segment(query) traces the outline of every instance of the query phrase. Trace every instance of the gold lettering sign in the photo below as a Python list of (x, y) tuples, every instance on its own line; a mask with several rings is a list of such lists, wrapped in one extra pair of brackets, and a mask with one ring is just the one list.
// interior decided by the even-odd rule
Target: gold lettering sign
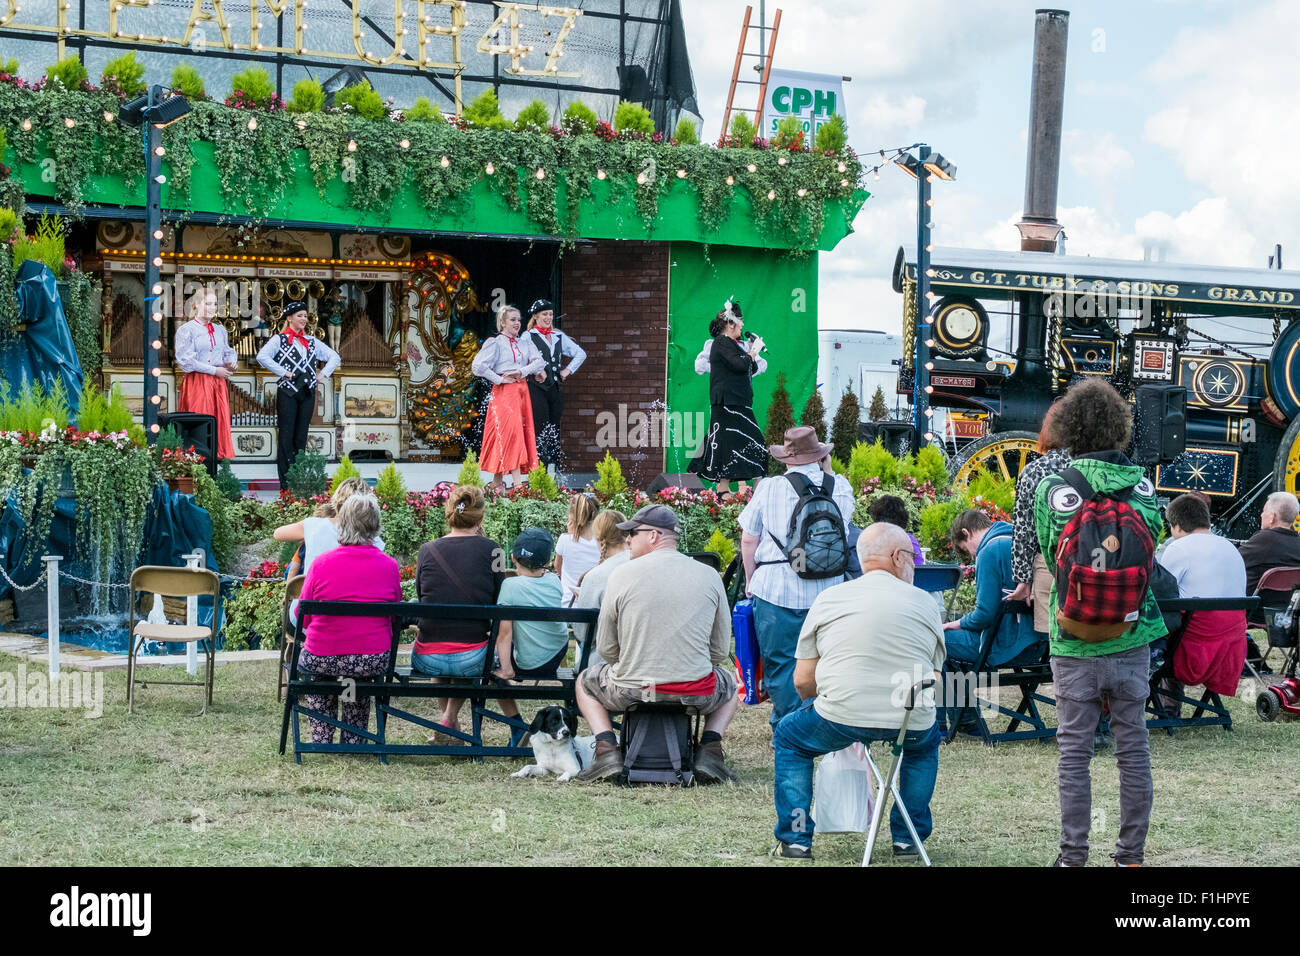
[[(263, 2), (277, 21), (282, 17), (292, 0), (250, 0), (249, 5), (250, 27), (250, 45), (255, 49), (261, 49), (260, 32), (262, 24), (259, 18), (260, 6)], [(294, 17), (294, 35), (293, 46), (295, 54), (301, 54), (305, 51), (304, 39), (303, 6), (300, 2), (293, 5)]]
[[(506, 71), (514, 75), (530, 75), (558, 77), (579, 77), (581, 73), (560, 73), (556, 67), (556, 62), (563, 53), (563, 42), (583, 11), (576, 9), (526, 4), (496, 0), (494, 4), (502, 10), (479, 40), (476, 48), (478, 52), (493, 55), (508, 54), (511, 58), (511, 65)], [(540, 70), (525, 69), (520, 65), (524, 57), (533, 51), (533, 47), (521, 44), (519, 38), (519, 14), (520, 10), (530, 10), (541, 13), (544, 17), (563, 16), (565, 20), (554, 47), (548, 52), (546, 68)], [(507, 22), (510, 28), (510, 44), (504, 45), (492, 42)]]
[(205, 0), (193, 0), (192, 10), (188, 21), (182, 43), (187, 46), (191, 45), (195, 24), (206, 21), (215, 21), (221, 34), (224, 46), (228, 49), (232, 47), (229, 26), (225, 19), (224, 13), (222, 9), (222, 0), (210, 0), (214, 12), (208, 12), (203, 9)]
[(131, 34), (120, 31), (118, 25), (118, 13), (124, 7), (147, 7), (152, 5), (155, 0), (109, 0), (108, 35), (110, 39), (134, 39), (139, 42), (158, 43), (166, 42), (165, 38), (160, 36), (149, 36), (142, 33)]
[(364, 38), (361, 26), (361, 0), (353, 0), (352, 6), (353, 34), (353, 43), (357, 53), (364, 61), (377, 65), (387, 65), (397, 62), (404, 54), (404, 37), (402, 0), (393, 0), (394, 32), (392, 54), (385, 58), (373, 55), (364, 49), (362, 45)]

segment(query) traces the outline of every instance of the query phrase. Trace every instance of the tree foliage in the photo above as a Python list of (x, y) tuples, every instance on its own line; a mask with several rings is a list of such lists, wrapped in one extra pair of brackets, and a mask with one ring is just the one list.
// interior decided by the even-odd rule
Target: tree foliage
[(856, 395), (851, 388), (846, 388), (832, 423), (831, 440), (834, 447), (834, 457), (846, 462), (852, 458), (852, 451), (858, 440), (858, 428), (860, 420), (860, 405)]

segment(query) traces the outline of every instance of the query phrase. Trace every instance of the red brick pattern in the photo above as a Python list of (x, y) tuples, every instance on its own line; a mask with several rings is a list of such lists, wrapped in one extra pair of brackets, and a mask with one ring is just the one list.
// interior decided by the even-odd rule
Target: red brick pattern
[[(664, 402), (667, 370), (670, 244), (666, 243), (606, 241), (580, 245), (566, 254), (562, 263), (562, 327), (589, 354), (585, 365), (567, 382), (563, 422), (566, 471), (591, 472), (607, 450), (596, 445), (598, 415), (606, 410), (618, 418), (620, 403), (625, 403), (627, 413), (639, 410), (647, 413)], [(619, 460), (630, 486), (644, 486), (664, 469), (662, 448), (613, 448), (608, 450)]]

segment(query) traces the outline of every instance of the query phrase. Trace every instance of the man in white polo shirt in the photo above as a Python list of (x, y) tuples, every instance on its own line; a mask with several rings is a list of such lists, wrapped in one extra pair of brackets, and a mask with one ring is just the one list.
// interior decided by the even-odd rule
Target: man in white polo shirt
[[(808, 612), (797, 644), (794, 686), (805, 702), (777, 725), (774, 736), (777, 855), (792, 859), (811, 859), (814, 824), (811, 814), (814, 758), (862, 742), (896, 740), (904, 719), (907, 690), (933, 672), (937, 680), (946, 655), (940, 610), (930, 596), (913, 586), (914, 558), (908, 534), (894, 525), (875, 523), (862, 533), (857, 546), (864, 576), (822, 592)], [(903, 802), (922, 841), (932, 832), (930, 801), (936, 782), (939, 740), (932, 693), (919, 695), (904, 740), (900, 785)], [(889, 816), (895, 856), (918, 855), (897, 805)]]

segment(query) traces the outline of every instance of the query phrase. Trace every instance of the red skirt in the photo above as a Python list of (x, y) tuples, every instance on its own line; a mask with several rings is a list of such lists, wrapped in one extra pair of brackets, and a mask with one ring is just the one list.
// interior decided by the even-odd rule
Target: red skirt
[(179, 395), (177, 411), (211, 415), (217, 419), (217, 459), (234, 459), (235, 455), (231, 434), (231, 416), (229, 405), (227, 381), (214, 375), (200, 372), (185, 373)]
[(498, 385), (493, 386), (485, 421), (479, 467), (492, 474), (502, 474), (518, 469), (526, 473), (538, 466), (531, 402), (526, 381)]

